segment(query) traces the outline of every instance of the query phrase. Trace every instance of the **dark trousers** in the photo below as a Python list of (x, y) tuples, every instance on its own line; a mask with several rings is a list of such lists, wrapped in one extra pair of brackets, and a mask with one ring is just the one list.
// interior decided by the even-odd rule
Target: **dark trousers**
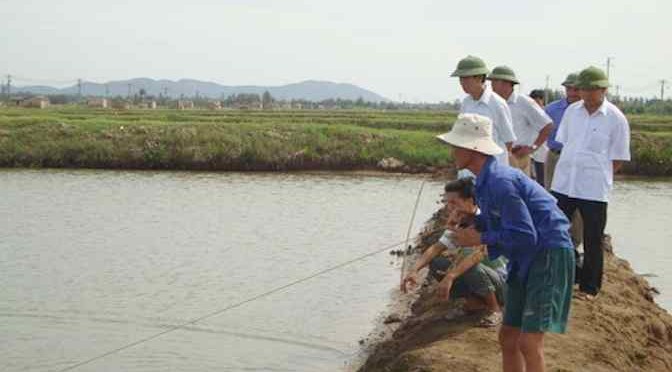
[(541, 162), (533, 161), (534, 165), (534, 169), (535, 179), (540, 185), (544, 186), (545, 184), (545, 178), (544, 169), (545, 165)]
[(603, 255), (602, 242), (607, 219), (607, 203), (603, 202), (572, 198), (563, 194), (553, 192), (553, 194), (558, 200), (558, 206), (565, 214), (570, 221), (577, 208), (583, 220), (584, 227), (583, 234), (584, 255), (582, 268), (577, 266), (576, 276), (578, 280), (581, 291), (593, 295), (597, 294), (601, 288), (603, 271)]

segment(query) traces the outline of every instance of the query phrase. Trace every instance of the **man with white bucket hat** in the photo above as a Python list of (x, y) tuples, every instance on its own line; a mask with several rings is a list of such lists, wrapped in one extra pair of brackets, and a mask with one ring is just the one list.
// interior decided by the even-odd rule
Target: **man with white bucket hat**
[(502, 153), (503, 149), (494, 142), (492, 136), (492, 123), (489, 118), (475, 114), (461, 114), (449, 132), (436, 137), (442, 141), (452, 146), (454, 160), (458, 169), (467, 169), (476, 175), (476, 200), (481, 213), (475, 216), (473, 226), (455, 231), (454, 242), (459, 246), (487, 245), (490, 259), (503, 255), (509, 260), (507, 268), (508, 274), (503, 324), (500, 330), (499, 338), (503, 353), (503, 371), (544, 371), (543, 337), (545, 332), (565, 333), (572, 295), (572, 287), (574, 279), (574, 261), (573, 246), (568, 232), (569, 222), (557, 205), (556, 199), (541, 186), (519, 170), (499, 163), (495, 156)]

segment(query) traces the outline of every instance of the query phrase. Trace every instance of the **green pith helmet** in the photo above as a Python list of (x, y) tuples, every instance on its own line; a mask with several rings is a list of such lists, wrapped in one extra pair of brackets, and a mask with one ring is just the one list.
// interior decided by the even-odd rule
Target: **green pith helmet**
[(519, 84), (519, 82), (515, 75), (514, 71), (510, 67), (506, 66), (496, 66), (492, 71), (487, 77), (488, 80), (502, 80), (510, 82), (514, 84)]
[(603, 88), (608, 88), (610, 85), (607, 77), (603, 70), (593, 66), (590, 66), (579, 73), (576, 83), (576, 87), (580, 89)]
[(566, 78), (562, 83), (561, 85), (567, 87), (576, 87), (578, 77), (579, 73), (569, 73)]
[(472, 76), (487, 75), (489, 72), (484, 61), (478, 57), (469, 55), (458, 62), (457, 69), (450, 75), (453, 77), (467, 77)]

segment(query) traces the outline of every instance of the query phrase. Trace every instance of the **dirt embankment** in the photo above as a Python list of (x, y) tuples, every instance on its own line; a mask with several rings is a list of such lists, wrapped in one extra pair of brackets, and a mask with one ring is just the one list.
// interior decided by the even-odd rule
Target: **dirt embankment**
[[(599, 372), (625, 371), (630, 372), (672, 371), (672, 316), (653, 301), (656, 291), (641, 277), (634, 273), (627, 261), (620, 259), (612, 253), (610, 239), (605, 239), (605, 261), (603, 289), (596, 300), (589, 302), (573, 298), (568, 334), (561, 335), (549, 334), (545, 341), (547, 370), (558, 372), (582, 371)], [(477, 316), (450, 321), (443, 320), (442, 316), (449, 307), (461, 305), (456, 302), (446, 304), (438, 302), (434, 295), (432, 286), (425, 286), (412, 308), (412, 315), (403, 321), (390, 339), (373, 346), (367, 360), (359, 371), (501, 371), (501, 354), (497, 339), (497, 329), (477, 328)], [(435, 234), (421, 236), (420, 248), (426, 247), (438, 238)]]

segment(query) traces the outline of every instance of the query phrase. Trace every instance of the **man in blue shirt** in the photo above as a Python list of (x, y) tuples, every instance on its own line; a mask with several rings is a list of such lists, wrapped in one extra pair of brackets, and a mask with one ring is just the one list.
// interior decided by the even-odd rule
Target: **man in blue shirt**
[(578, 73), (570, 73), (562, 84), (565, 89), (566, 97), (549, 103), (545, 108), (546, 113), (550, 116), (553, 122), (553, 126), (550, 134), (547, 140), (547, 146), (549, 150), (545, 164), (544, 174), (546, 175), (544, 185), (547, 190), (550, 190), (556, 165), (562, 150), (563, 144), (556, 140), (558, 129), (565, 111), (569, 105), (580, 100), (579, 90), (576, 86), (576, 81), (578, 77)]
[[(578, 73), (570, 73), (562, 84), (565, 89), (566, 97), (552, 102), (546, 106), (545, 111), (551, 118), (553, 122), (553, 126), (550, 134), (547, 140), (547, 146), (549, 149), (546, 160), (544, 169), (545, 177), (544, 185), (546, 189), (550, 191), (555, 171), (563, 146), (563, 144), (557, 141), (557, 135), (562, 119), (567, 108), (572, 104), (581, 100), (579, 89), (577, 87)], [(575, 248), (582, 244), (583, 240), (583, 220), (578, 210), (572, 215), (570, 233)], [(575, 258), (578, 266), (581, 266), (579, 253), (575, 249)], [(578, 273), (579, 267), (576, 268)]]
[(503, 364), (505, 371), (544, 371), (543, 337), (545, 332), (565, 333), (569, 312), (574, 278), (574, 256), (568, 231), (570, 223), (556, 203), (556, 199), (541, 186), (518, 170), (498, 163), (494, 156), (503, 151), (492, 139), (491, 120), (483, 116), (472, 114), (465, 114), (459, 116), (451, 131), (437, 137), (452, 146), (457, 169), (468, 169), (476, 175), (476, 198), (481, 214), (475, 217), (475, 226), (457, 230), (454, 235), (457, 246), (487, 245), (490, 258), (505, 256), (509, 261), (503, 325), (500, 330), (500, 342), (503, 353)]

